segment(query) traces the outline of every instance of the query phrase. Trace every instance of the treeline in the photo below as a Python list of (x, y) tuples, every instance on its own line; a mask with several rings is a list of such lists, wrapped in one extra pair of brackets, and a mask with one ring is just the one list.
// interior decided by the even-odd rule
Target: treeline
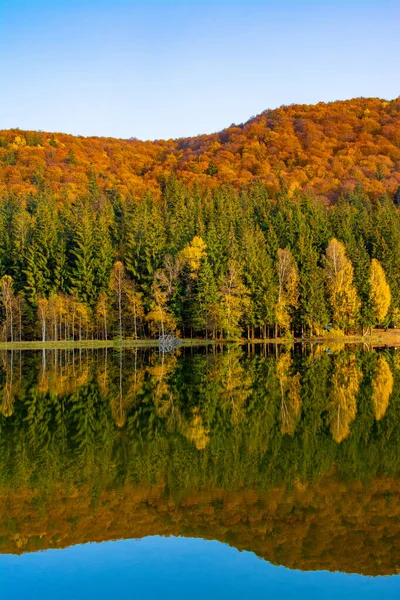
[(159, 200), (161, 183), (173, 173), (187, 185), (201, 185), (212, 189), (227, 184), (239, 188), (257, 181), (265, 185), (270, 195), (276, 195), (285, 186), (291, 196), (298, 190), (305, 190), (335, 202), (341, 194), (353, 191), (360, 183), (371, 198), (377, 199), (385, 194), (400, 195), (400, 98), (388, 101), (377, 98), (357, 98), (351, 100), (311, 105), (293, 105), (267, 110), (243, 124), (231, 126), (217, 133), (175, 140), (142, 141), (135, 139), (123, 140), (110, 138), (73, 136), (60, 133), (14, 130), (0, 131), (0, 196), (4, 191), (22, 194), (35, 193), (46, 184), (60, 201), (68, 203), (85, 194), (87, 172), (92, 166), (99, 175), (99, 187), (104, 191), (115, 188), (125, 199), (130, 195), (141, 196), (149, 189)]
[(225, 339), (300, 335), (320, 335), (329, 330), (364, 333), (374, 326), (397, 326), (400, 322), (400, 218), (395, 199), (387, 196), (372, 201), (361, 189), (342, 198), (333, 207), (311, 195), (283, 191), (272, 199), (263, 185), (256, 184), (238, 191), (225, 186), (212, 190), (195, 187), (188, 188), (172, 177), (164, 186), (161, 201), (148, 193), (141, 199), (123, 198), (114, 190), (102, 192), (93, 169), (89, 174), (86, 195), (76, 199), (72, 205), (59, 201), (44, 187), (40, 194), (27, 196), (4, 195), (0, 203), (0, 272), (2, 340), (68, 340), (154, 337), (167, 332), (176, 332), (183, 337), (196, 336)]

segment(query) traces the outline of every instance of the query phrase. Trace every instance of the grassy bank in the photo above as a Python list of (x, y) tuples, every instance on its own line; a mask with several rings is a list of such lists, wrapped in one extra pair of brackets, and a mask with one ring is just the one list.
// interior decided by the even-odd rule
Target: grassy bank
[[(372, 335), (324, 336), (319, 336), (304, 338), (297, 337), (258, 339), (246, 339), (238, 340), (235, 342), (243, 345), (252, 344), (260, 344), (271, 343), (275, 344), (312, 343), (335, 344), (333, 343), (364, 344), (378, 347), (381, 346), (389, 346), (393, 347), (400, 346), (400, 329), (393, 329), (386, 331), (377, 329), (372, 331)], [(35, 341), (9, 342), (0, 342), (0, 350), (20, 350), (61, 349), (75, 349), (84, 348), (88, 349), (103, 348), (117, 349), (124, 348), (145, 348), (158, 347), (159, 343), (157, 339), (144, 339), (140, 340), (111, 340), (107, 341), (99, 340), (43, 342)], [(222, 343), (227, 343), (227, 341), (215, 340), (208, 340), (197, 338), (181, 340), (182, 346), (189, 347)]]
[(243, 340), (243, 344), (281, 343), (279, 344), (298, 343), (323, 344), (364, 344), (377, 347), (382, 346), (386, 346), (395, 347), (400, 346), (400, 329), (392, 329), (387, 331), (376, 329), (369, 335), (353, 335), (331, 336), (328, 334), (323, 336), (303, 337), (285, 337), (266, 339), (257, 339)]
[[(84, 341), (51, 341), (45, 342), (33, 341), (11, 342), (0, 342), (0, 350), (14, 350), (67, 349), (82, 349), (111, 348), (109, 349), (159, 347), (159, 340), (112, 340), (108, 341), (94, 340), (86, 340)], [(182, 341), (182, 345), (188, 347), (192, 346), (207, 345), (213, 344), (212, 340), (196, 339), (186, 339)]]

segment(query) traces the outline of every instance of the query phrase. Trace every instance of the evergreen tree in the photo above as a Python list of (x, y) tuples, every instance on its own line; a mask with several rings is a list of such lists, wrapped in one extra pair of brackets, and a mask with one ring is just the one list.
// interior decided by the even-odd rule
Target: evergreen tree
[(83, 302), (91, 304), (95, 301), (97, 293), (95, 280), (96, 272), (95, 240), (94, 225), (94, 215), (88, 200), (84, 200), (76, 206), (72, 216), (70, 246), (69, 250), (73, 258), (69, 286), (71, 292), (76, 291), (79, 299)]
[(149, 293), (155, 272), (162, 264), (163, 252), (165, 252), (166, 240), (165, 228), (160, 208), (153, 200), (151, 195), (147, 195), (140, 203), (135, 206), (130, 207), (130, 211), (127, 217), (125, 254), (125, 260), (127, 271), (131, 277), (136, 280), (145, 293)]
[(194, 329), (198, 331), (205, 331), (206, 337), (210, 335), (215, 340), (219, 326), (219, 305), (220, 297), (216, 280), (207, 256), (202, 259), (198, 275), (193, 311), (191, 318)]
[(289, 248), (278, 249), (276, 266), (278, 279), (278, 297), (276, 307), (276, 324), (285, 331), (289, 331), (292, 321), (292, 310), (298, 307), (299, 287), (299, 280), (298, 269), (291, 252)]

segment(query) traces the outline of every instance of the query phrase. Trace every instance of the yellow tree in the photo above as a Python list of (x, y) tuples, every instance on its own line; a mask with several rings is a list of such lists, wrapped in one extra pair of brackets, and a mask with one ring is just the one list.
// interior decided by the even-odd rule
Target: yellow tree
[(82, 335), (84, 328), (86, 332), (86, 340), (88, 337), (88, 333), (91, 320), (90, 313), (89, 309), (85, 303), (77, 302), (75, 306), (76, 308), (76, 318), (78, 322), (78, 329), (79, 341), (83, 340), (82, 339)]
[(201, 261), (206, 255), (206, 244), (203, 239), (199, 236), (195, 236), (190, 243), (179, 253), (179, 257), (184, 265), (188, 267), (192, 278), (196, 278), (198, 272), (201, 266)]
[(377, 360), (372, 385), (372, 401), (376, 420), (382, 419), (386, 412), (389, 402), (390, 396), (393, 390), (394, 379), (388, 363), (384, 356), (380, 355)]
[(391, 294), (390, 287), (386, 279), (385, 273), (379, 261), (373, 258), (371, 262), (370, 281), (370, 296), (375, 320), (377, 324), (382, 324), (388, 312), (391, 301)]
[[(53, 332), (53, 337), (54, 341), (61, 340), (62, 338), (62, 331), (63, 317), (68, 314), (68, 311), (66, 299), (63, 295), (59, 294), (52, 294), (49, 299), (47, 305), (47, 315), (49, 322), (49, 329), (51, 328)], [(42, 306), (41, 308), (42, 314), (45, 307), (45, 304), (42, 299)], [(43, 321), (42, 323), (42, 334), (43, 332)]]
[(5, 310), (6, 318), (4, 325), (5, 331), (5, 337), (7, 342), (9, 336), (12, 343), (14, 340), (14, 316), (15, 299), (13, 287), (14, 283), (12, 276), (4, 275), (0, 281), (0, 286), (1, 300)]
[(249, 305), (249, 291), (243, 283), (241, 266), (236, 261), (232, 260), (228, 263), (228, 268), (221, 282), (220, 289), (221, 296), (220, 315), (220, 327), (225, 332), (228, 339), (240, 337), (241, 330), (240, 327), (240, 321)]
[(133, 324), (134, 338), (137, 339), (138, 337), (138, 323), (143, 319), (144, 315), (144, 309), (143, 305), (142, 294), (137, 291), (133, 283), (129, 282), (129, 283), (126, 287), (126, 298), (127, 306), (126, 306), (128, 313), (133, 316)]
[(45, 342), (46, 340), (46, 324), (48, 317), (48, 300), (45, 298), (39, 298), (38, 301), (38, 314), (40, 321), (41, 325), (42, 337), (42, 341)]
[(109, 300), (108, 296), (106, 292), (102, 291), (99, 296), (96, 308), (96, 316), (102, 327), (104, 340), (108, 341), (108, 322), (109, 304)]
[(167, 306), (167, 296), (156, 283), (155, 281), (152, 286), (152, 309), (147, 313), (146, 318), (154, 335), (158, 329), (159, 336), (164, 336), (166, 332), (170, 332), (176, 330), (176, 323), (174, 318)]
[(334, 323), (340, 328), (347, 330), (355, 325), (356, 315), (360, 304), (357, 295), (356, 287), (353, 283), (354, 275), (353, 265), (347, 256), (344, 244), (334, 238), (330, 242), (326, 251), (325, 268), (326, 285)]
[(291, 319), (290, 310), (298, 307), (298, 296), (299, 278), (297, 266), (289, 248), (278, 249), (277, 258), (277, 270), (279, 287), (278, 290), (278, 302), (275, 310), (276, 316), (276, 325), (286, 331), (290, 329)]
[(335, 359), (334, 372), (331, 381), (331, 388), (329, 408), (330, 428), (332, 435), (336, 442), (340, 443), (350, 435), (350, 425), (355, 418), (357, 411), (357, 395), (359, 391), (360, 383), (362, 376), (357, 364), (356, 358), (354, 354), (346, 355), (344, 354)]
[(60, 340), (63, 338), (62, 332), (63, 321), (64, 317), (68, 314), (66, 299), (62, 294), (57, 294), (56, 299), (56, 309), (58, 324), (59, 331), (58, 336)]
[(57, 294), (52, 294), (49, 299), (48, 304), (49, 329), (51, 328), (53, 335), (53, 341), (57, 341), (58, 336), (57, 305)]

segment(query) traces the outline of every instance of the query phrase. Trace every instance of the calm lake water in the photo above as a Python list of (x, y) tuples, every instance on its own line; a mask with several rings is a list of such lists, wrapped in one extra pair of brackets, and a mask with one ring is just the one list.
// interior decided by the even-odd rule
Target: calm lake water
[(151, 599), (372, 598), (398, 598), (400, 590), (400, 351), (356, 346), (229, 346), (183, 349), (165, 355), (156, 350), (11, 352), (0, 354), (0, 586), (2, 598), (79, 599)]

